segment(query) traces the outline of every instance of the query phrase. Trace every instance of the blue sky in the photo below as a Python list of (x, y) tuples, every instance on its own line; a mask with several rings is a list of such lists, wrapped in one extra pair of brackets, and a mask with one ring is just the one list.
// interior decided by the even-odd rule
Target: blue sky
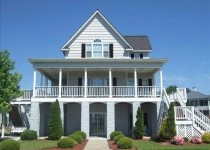
[(153, 49), (151, 56), (153, 58), (168, 58), (169, 60), (163, 70), (164, 86), (172, 85), (176, 85), (180, 87), (189, 87), (187, 88), (197, 87), (197, 90), (210, 95), (210, 0), (111, 0), (35, 0), (0, 0), (0, 49), (9, 49), (12, 57), (16, 63), (16, 70), (22, 74), (23, 78), (21, 84), (21, 89), (31, 89), (33, 81), (33, 70), (32, 65), (26, 60), (29, 58), (64, 58), (60, 50), (65, 43), (88, 18), (93, 14), (96, 9), (99, 9), (102, 13), (122, 35), (148, 35), (150, 39)]

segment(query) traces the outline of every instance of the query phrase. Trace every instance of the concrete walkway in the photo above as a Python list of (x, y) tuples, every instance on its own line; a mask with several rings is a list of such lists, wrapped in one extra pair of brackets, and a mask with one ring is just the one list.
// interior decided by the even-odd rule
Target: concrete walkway
[(87, 144), (86, 145), (84, 149), (85, 150), (110, 150), (108, 144), (107, 139), (105, 138), (91, 137), (90, 137)]

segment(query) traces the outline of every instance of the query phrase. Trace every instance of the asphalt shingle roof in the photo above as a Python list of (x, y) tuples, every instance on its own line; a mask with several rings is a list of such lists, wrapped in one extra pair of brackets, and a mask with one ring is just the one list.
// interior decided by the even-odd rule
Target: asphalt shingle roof
[(152, 50), (152, 49), (148, 36), (123, 36), (124, 39), (131, 45), (134, 50)]
[(209, 96), (204, 94), (197, 91), (192, 91), (188, 93), (187, 94), (187, 99), (197, 99), (208, 98)]

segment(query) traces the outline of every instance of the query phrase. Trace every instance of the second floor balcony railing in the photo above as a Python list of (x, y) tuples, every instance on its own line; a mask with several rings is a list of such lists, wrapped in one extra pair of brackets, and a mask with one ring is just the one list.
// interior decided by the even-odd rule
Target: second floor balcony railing
[[(87, 86), (86, 90), (84, 86), (62, 86), (61, 89), (61, 97), (85, 97), (85, 93), (86, 93), (86, 97), (110, 97), (108, 96), (115, 97), (135, 97), (135, 87), (133, 86), (112, 86), (110, 91), (109, 87), (110, 88), (109, 86)], [(40, 86), (35, 88), (35, 97), (58, 97), (59, 95), (59, 86)], [(137, 97), (160, 97), (161, 92), (161, 88), (156, 86), (138, 86), (137, 89)], [(110, 93), (111, 90), (111, 95)]]

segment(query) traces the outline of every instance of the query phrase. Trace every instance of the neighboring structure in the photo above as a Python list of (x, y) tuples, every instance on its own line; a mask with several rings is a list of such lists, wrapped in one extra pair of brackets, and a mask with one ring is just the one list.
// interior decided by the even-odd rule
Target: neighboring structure
[(207, 116), (209, 116), (210, 114), (210, 95), (206, 95), (196, 90), (196, 88), (192, 88), (194, 89), (192, 90), (191, 91), (187, 93), (187, 104), (185, 105), (190, 106), (194, 106), (204, 114)]
[[(184, 132), (185, 136), (191, 137), (195, 134), (200, 136), (203, 131), (209, 129), (208, 126), (201, 129), (197, 129), (194, 124), (202, 123), (201, 116), (197, 117), (193, 110), (184, 111), (186, 102), (186, 89), (179, 89), (172, 95), (167, 95), (163, 85), (162, 69), (167, 60), (166, 58), (149, 58), (152, 51), (148, 36), (122, 36), (98, 10), (97, 10), (68, 41), (63, 47), (62, 51), (64, 55), (64, 59), (29, 59), (29, 62), (33, 65), (34, 71), (33, 90), (25, 91), (23, 96), (12, 103), (16, 107), (11, 115), (19, 111), (20, 115), (14, 115), (12, 132), (21, 132), (24, 128), (17, 127), (26, 127), (36, 131), (39, 136), (48, 136), (48, 122), (51, 103), (58, 99), (60, 104), (61, 114), (64, 130), (64, 134), (68, 135), (77, 130), (81, 130), (86, 132), (87, 136), (101, 136), (109, 138), (110, 133), (115, 130), (122, 130), (126, 136), (132, 136), (132, 132), (135, 125), (137, 110), (139, 106), (143, 111), (145, 130), (145, 135), (151, 136), (157, 134), (162, 120), (166, 113), (169, 106), (170, 102), (178, 101), (182, 106), (175, 108), (175, 112), (177, 131), (179, 135), (183, 133), (183, 129), (186, 130), (187, 125), (192, 132)], [(201, 122), (193, 122), (193, 116)], [(186, 123), (186, 119), (191, 121)], [(188, 114), (183, 114), (188, 111)]]

